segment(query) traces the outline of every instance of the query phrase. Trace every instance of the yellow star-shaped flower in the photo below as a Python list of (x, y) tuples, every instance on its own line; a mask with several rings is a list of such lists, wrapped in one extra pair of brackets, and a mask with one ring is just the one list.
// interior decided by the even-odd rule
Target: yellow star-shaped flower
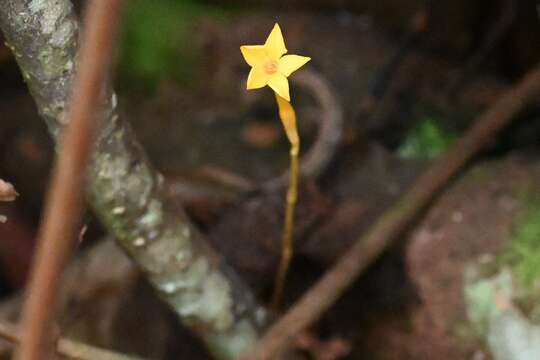
[(262, 88), (267, 85), (275, 91), (279, 96), (290, 102), (289, 86), (287, 77), (297, 70), (310, 60), (311, 58), (297, 55), (285, 55), (287, 52), (281, 30), (277, 22), (269, 35), (264, 45), (246, 45), (239, 47), (247, 63), (252, 67), (247, 80), (247, 90)]

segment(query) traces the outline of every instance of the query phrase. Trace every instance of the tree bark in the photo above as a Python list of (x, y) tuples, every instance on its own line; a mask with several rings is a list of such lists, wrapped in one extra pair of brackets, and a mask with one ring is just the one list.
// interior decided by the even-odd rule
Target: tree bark
[[(166, 199), (163, 189), (163, 178), (150, 165), (144, 152), (118, 109), (116, 97), (113, 91), (108, 88), (103, 90), (105, 100), (99, 110), (101, 125), (87, 178), (87, 199), (98, 217), (149, 280), (160, 297), (168, 304), (184, 323), (200, 335), (214, 354), (220, 358), (233, 358), (253, 346), (267, 320), (265, 309), (257, 305), (251, 293), (234, 272), (222, 260), (191, 223), (182, 209)], [(13, 52), (37, 105), (38, 110), (56, 141), (65, 123), (66, 106), (70, 93), (78, 42), (78, 22), (71, 3), (67, 0), (0, 0), (0, 25), (8, 46)]]

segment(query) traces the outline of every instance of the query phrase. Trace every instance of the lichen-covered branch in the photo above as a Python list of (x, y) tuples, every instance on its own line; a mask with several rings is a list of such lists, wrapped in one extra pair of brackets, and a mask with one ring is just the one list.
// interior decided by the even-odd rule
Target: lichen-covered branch
[[(168, 202), (164, 194), (162, 178), (150, 165), (143, 151), (117, 108), (116, 96), (110, 90), (105, 92), (105, 100), (98, 114), (102, 122), (88, 176), (87, 194), (90, 205), (121, 246), (147, 276), (161, 298), (166, 301), (184, 322), (200, 334), (214, 354), (222, 358), (231, 358), (248, 349), (254, 344), (265, 322), (266, 312), (257, 305), (248, 290), (210, 247), (190, 222), (181, 208)], [(67, 0), (0, 0), (0, 25), (8, 46), (12, 49), (40, 112), (53, 136), (57, 139), (65, 121), (66, 105), (69, 98), (78, 41), (78, 23), (71, 3)]]

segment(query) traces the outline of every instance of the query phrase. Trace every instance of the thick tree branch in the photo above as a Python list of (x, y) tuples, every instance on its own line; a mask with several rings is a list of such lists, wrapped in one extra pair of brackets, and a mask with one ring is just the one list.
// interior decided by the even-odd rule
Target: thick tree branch
[(410, 190), (363, 235), (357, 241), (345, 255), (267, 332), (258, 345), (255, 352), (245, 358), (252, 360), (271, 359), (288, 347), (295, 336), (319, 318), (359, 276), (363, 270), (375, 260), (410, 223), (418, 214), (469, 160), (493, 140), (499, 131), (509, 124), (528, 104), (537, 100), (540, 93), (540, 66), (525, 76), (520, 82), (505, 93), (486, 111), (478, 118), (472, 128), (443, 156), (432, 165), (413, 185)]
[[(99, 116), (103, 122), (91, 164), (88, 170), (88, 199), (95, 212), (123, 248), (145, 274), (158, 293), (184, 322), (201, 335), (213, 353), (222, 358), (231, 358), (253, 346), (266, 320), (266, 312), (255, 303), (251, 293), (231, 270), (211, 248), (190, 222), (183, 210), (166, 200), (162, 178), (149, 164), (143, 151), (117, 109), (116, 95), (107, 91), (106, 102), (100, 107)], [(0, 25), (9, 46), (13, 51), (36, 102), (40, 113), (47, 123), (50, 131), (56, 138), (64, 125), (66, 103), (68, 99), (73, 75), (73, 66), (78, 43), (77, 36), (78, 25), (71, 3), (67, 0), (0, 0)]]

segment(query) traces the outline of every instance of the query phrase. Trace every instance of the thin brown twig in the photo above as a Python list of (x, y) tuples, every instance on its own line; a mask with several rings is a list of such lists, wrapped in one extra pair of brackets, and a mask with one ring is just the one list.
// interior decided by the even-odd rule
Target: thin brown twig
[[(118, 353), (95, 347), (79, 342), (64, 338), (59, 338), (56, 344), (56, 353), (69, 359), (86, 360), (142, 360), (141, 358)], [(11, 343), (18, 344), (20, 341), (20, 335), (16, 325), (2, 320), (0, 323), (0, 338), (1, 338)]]
[(78, 70), (73, 83), (72, 96), (66, 119), (68, 124), (62, 137), (49, 191), (47, 197), (39, 238), (27, 293), (28, 297), (24, 305), (22, 315), (22, 333), (21, 344), (16, 354), (16, 360), (36, 360), (46, 358), (51, 349), (51, 322), (61, 274), (76, 239), (75, 235), (82, 213), (82, 187), (85, 175), (85, 169), (91, 154), (96, 126), (95, 115), (106, 75), (108, 71), (120, 16), (122, 0), (95, 0), (90, 2), (87, 8), (79, 58)]
[(514, 117), (530, 103), (537, 100), (540, 93), (540, 65), (524, 77), (520, 82), (505, 93), (475, 121), (475, 125), (443, 156), (431, 166), (427, 170), (401, 199), (375, 223), (365, 235), (361, 236), (348, 252), (278, 321), (274, 324), (259, 342), (253, 353), (248, 355), (244, 359), (257, 360), (272, 359), (287, 348), (296, 335), (318, 319), (358, 277), (363, 270), (376, 259), (431, 201), (434, 197), (458, 172), (469, 160), (493, 140), (497, 133), (510, 123)]

